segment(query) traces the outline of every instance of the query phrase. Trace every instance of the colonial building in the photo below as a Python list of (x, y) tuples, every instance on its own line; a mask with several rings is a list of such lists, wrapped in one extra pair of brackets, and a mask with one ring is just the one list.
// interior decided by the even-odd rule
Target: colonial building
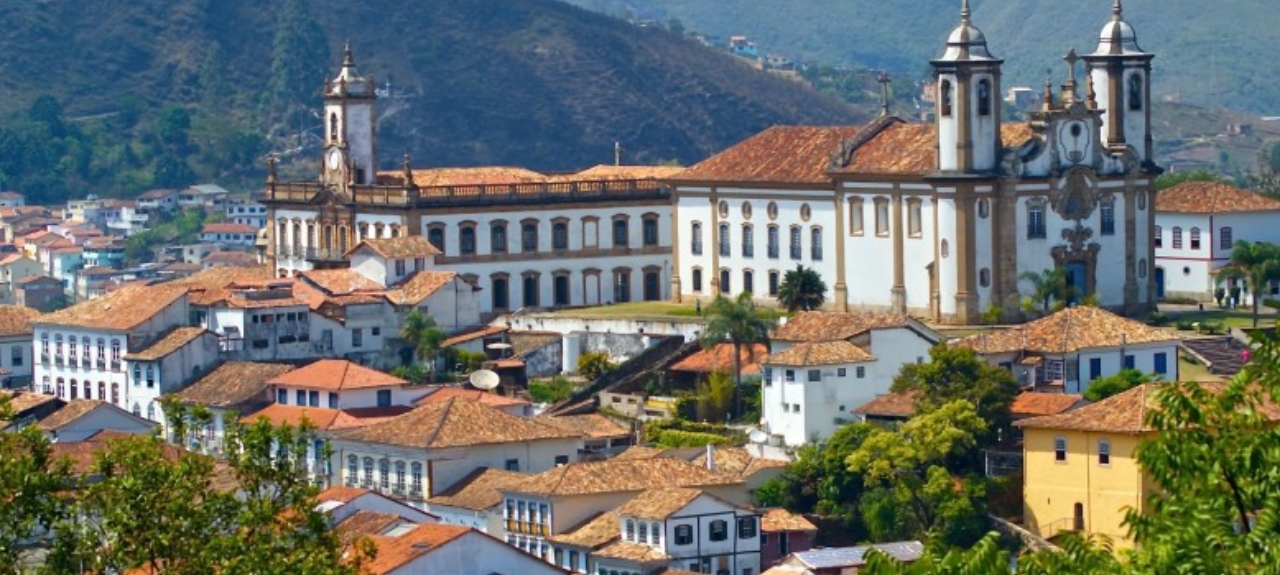
[(402, 171), (378, 172), (374, 81), (358, 74), (349, 46), (339, 73), (324, 86), (325, 146), (321, 176), (313, 181), (281, 182), (271, 169), (261, 200), (269, 212), (267, 258), (282, 278), (310, 270), (348, 266), (348, 250), (363, 240), (407, 236), (425, 236), (440, 252), (431, 262), (436, 268), (454, 270), (482, 289), (481, 313), (500, 312), (532, 307), (548, 307), (666, 299), (671, 276), (670, 194), (659, 179), (674, 174), (680, 168), (601, 166), (570, 175), (549, 175), (518, 168), (463, 168), (413, 170), (406, 156)]
[(959, 26), (950, 34), (941, 57), (931, 61), (937, 94), (934, 122), (916, 125), (885, 115), (864, 126), (776, 126), (673, 177), (675, 211), (672, 292), (676, 299), (704, 298), (749, 291), (768, 303), (775, 299), (782, 274), (800, 264), (814, 268), (832, 288), (829, 306), (839, 310), (859, 308), (908, 313), (950, 323), (972, 324), (993, 307), (1012, 318), (1020, 309), (1020, 274), (1062, 267), (1081, 294), (1094, 295), (1102, 305), (1134, 314), (1148, 309), (1154, 300), (1152, 234), (1154, 220), (1152, 179), (1161, 171), (1152, 161), (1149, 78), (1152, 55), (1139, 49), (1133, 28), (1124, 21), (1118, 1), (1092, 55), (1067, 54), (1068, 76), (1058, 92), (1046, 84), (1043, 105), (1027, 123), (1002, 123), (999, 99), (1002, 60), (993, 55), (982, 32), (972, 24), (966, 1)]

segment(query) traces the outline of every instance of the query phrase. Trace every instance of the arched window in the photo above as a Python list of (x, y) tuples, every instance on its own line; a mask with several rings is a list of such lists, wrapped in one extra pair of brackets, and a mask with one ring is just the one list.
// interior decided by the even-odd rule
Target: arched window
[(568, 249), (568, 227), (566, 222), (555, 222), (552, 226), (552, 231), (553, 249), (558, 250)]
[(119, 384), (115, 382), (111, 383), (111, 403), (120, 406), (120, 401)]
[(70, 386), (69, 389), (69, 398), (73, 400), (78, 398), (78, 381), (74, 378), (69, 381)]
[(952, 114), (952, 83), (948, 80), (944, 80), (940, 83), (939, 90), (938, 99), (940, 103), (940, 113), (942, 117), (950, 117)]
[(1172, 249), (1182, 249), (1182, 227), (1173, 227), (1172, 230)]
[(395, 461), (395, 478), (394, 489), (398, 492), (403, 492), (406, 487), (406, 465), (404, 461)]
[(814, 261), (821, 261), (823, 258), (823, 247), (822, 228), (818, 226), (813, 226), (811, 229), (811, 259)]
[(648, 543), (648, 531), (647, 527), (645, 523), (640, 523), (637, 533), (638, 538), (637, 541), (639, 543)]
[(702, 248), (702, 223), (695, 221), (691, 223), (690, 241), (691, 243), (691, 254), (696, 255), (701, 255), (703, 251)]
[(1044, 210), (1044, 204), (1037, 202), (1030, 202), (1028, 206), (1027, 235), (1028, 239), (1042, 239), (1046, 237), (1046, 226)]
[(659, 523), (654, 523), (650, 524), (650, 528), (651, 532), (650, 535), (651, 543), (657, 546), (661, 546), (661, 529)]
[(721, 223), (718, 228), (719, 235), (718, 239), (719, 251), (719, 255), (723, 257), (727, 257), (731, 255), (730, 240), (730, 226), (726, 223)]
[(374, 460), (372, 457), (365, 457), (363, 460), (363, 474), (361, 478), (361, 486), (365, 488), (373, 488)]
[(535, 222), (522, 223), (521, 231), (522, 252), (536, 252), (538, 248), (538, 228)]
[(778, 258), (780, 249), (779, 229), (777, 225), (771, 224), (767, 228), (767, 250), (769, 258)]
[(1130, 76), (1129, 81), (1128, 109), (1132, 111), (1139, 111), (1143, 109), (1144, 92), (1143, 87), (1143, 79), (1140, 74), (1135, 73)]
[(436, 227), (428, 230), (428, 240), (435, 248), (443, 253), (445, 250), (445, 236), (443, 228)]
[[(107, 401), (106, 386), (105, 382), (99, 381), (97, 388), (97, 397), (99, 401)], [(116, 399), (112, 398), (112, 402), (114, 403)]]
[(331, 113), (330, 118), (330, 141), (334, 142), (338, 141), (338, 118), (336, 113)]
[(475, 254), (475, 228), (469, 226), (461, 228), (460, 233), (459, 249), (462, 254)]
[(421, 463), (416, 462), (411, 464), (411, 485), (410, 483), (411, 492), (415, 494), (421, 494), (423, 490), (423, 485), (422, 481), (423, 477), (423, 467)]
[(1195, 250), (1199, 250), (1201, 246), (1200, 237), (1200, 228), (1196, 227), (1192, 227), (1190, 230), (1190, 249)]
[(790, 229), (790, 257), (794, 260), (800, 260), (802, 256), (802, 234), (799, 226), (792, 226)]
[(629, 246), (629, 238), (628, 223), (625, 218), (619, 218), (614, 220), (613, 225), (613, 244), (615, 248), (624, 248)]
[(989, 116), (991, 113), (991, 92), (990, 81), (983, 79), (978, 82), (977, 89), (977, 94), (978, 114), (981, 116)]
[(347, 467), (345, 484), (349, 486), (355, 486), (357, 482), (359, 461), (357, 455), (349, 455), (347, 459)]
[(745, 223), (742, 227), (742, 256), (748, 258), (754, 257), (754, 239), (753, 226)]
[(507, 252), (508, 246), (506, 231), (506, 225), (502, 223), (496, 223), (491, 225), (490, 252)]
[(386, 459), (381, 459), (379, 462), (379, 479), (380, 489), (384, 491), (390, 489), (390, 462)]

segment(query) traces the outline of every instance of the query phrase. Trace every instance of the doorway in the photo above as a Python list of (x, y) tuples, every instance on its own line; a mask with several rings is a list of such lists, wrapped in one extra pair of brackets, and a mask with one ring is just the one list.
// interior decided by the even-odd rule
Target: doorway
[(1163, 300), (1165, 296), (1165, 270), (1161, 267), (1156, 267), (1154, 271), (1154, 279), (1156, 295), (1156, 300)]
[(1074, 261), (1069, 262), (1065, 265), (1066, 275), (1066, 284), (1072, 287), (1072, 292), (1068, 300), (1068, 304), (1073, 304), (1090, 295), (1087, 290), (1087, 265), (1083, 262)]

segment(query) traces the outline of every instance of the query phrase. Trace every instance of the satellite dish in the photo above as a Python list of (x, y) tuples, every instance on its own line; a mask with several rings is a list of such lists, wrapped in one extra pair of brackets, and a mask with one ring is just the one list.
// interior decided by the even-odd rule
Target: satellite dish
[(761, 444), (766, 442), (768, 439), (768, 434), (761, 430), (757, 429), (753, 429), (748, 436), (750, 441), (753, 443)]
[(472, 386), (478, 389), (485, 390), (491, 390), (497, 387), (500, 382), (500, 376), (493, 371), (489, 370), (481, 369), (470, 374), (469, 379)]

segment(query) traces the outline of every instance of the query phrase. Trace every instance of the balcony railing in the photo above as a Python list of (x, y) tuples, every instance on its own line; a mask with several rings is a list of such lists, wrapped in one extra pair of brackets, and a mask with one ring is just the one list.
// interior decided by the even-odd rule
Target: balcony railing
[(314, 262), (334, 262), (345, 261), (345, 257), (342, 250), (327, 248), (307, 248), (305, 259)]

